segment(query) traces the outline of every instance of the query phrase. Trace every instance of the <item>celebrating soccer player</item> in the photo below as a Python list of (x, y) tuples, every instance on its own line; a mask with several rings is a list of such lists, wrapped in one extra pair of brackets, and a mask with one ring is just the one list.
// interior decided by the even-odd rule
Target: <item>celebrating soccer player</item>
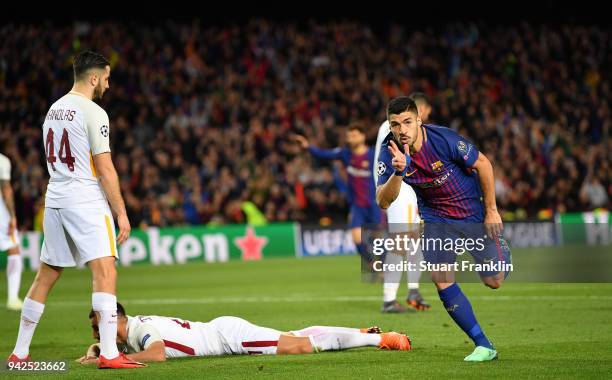
[[(403, 181), (411, 185), (417, 194), (420, 213), (425, 222), (425, 237), (437, 237), (441, 238), (469, 236), (483, 223), (489, 237), (482, 252), (470, 252), (477, 262), (510, 262), (510, 251), (501, 237), (502, 222), (496, 207), (492, 164), (472, 143), (449, 128), (421, 123), (416, 103), (408, 97), (403, 96), (391, 100), (388, 105), (387, 114), (391, 132), (382, 144), (378, 167), (377, 203), (385, 210), (397, 198)], [(444, 306), (457, 325), (472, 339), (476, 346), (474, 352), (466, 357), (465, 361), (484, 361), (497, 359), (497, 352), (477, 321), (469, 301), (455, 280), (453, 272), (433, 272), (432, 277)], [(433, 247), (423, 250), (426, 261), (437, 263), (454, 263), (457, 254)], [(491, 271), (480, 273), (483, 282), (488, 286), (495, 289), (500, 287), (507, 273)], [(447, 236), (434, 236), (441, 232)]]

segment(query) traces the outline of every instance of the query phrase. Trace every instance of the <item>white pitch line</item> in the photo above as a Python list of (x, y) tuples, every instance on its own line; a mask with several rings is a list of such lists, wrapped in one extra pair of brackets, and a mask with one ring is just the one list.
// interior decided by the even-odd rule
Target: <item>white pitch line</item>
[[(285, 296), (281, 297), (218, 297), (196, 298), (125, 299), (120, 301), (127, 305), (185, 305), (208, 304), (260, 303), (291, 303), (314, 302), (358, 302), (381, 301), (381, 296), (346, 296), (324, 297)], [(497, 301), (558, 301), (593, 300), (612, 300), (612, 295), (584, 295), (580, 296), (564, 295), (532, 296), (522, 296), (501, 295), (497, 296), (474, 296), (468, 297), (472, 300)], [(59, 300), (55, 301), (51, 300), (47, 302), (53, 306), (86, 306), (91, 303), (84, 301)]]

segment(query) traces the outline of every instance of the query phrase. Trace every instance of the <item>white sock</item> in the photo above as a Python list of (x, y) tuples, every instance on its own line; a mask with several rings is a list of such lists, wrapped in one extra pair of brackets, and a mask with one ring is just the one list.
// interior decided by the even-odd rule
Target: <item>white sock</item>
[(8, 300), (13, 300), (18, 298), (18, 295), (20, 286), (22, 269), (22, 257), (18, 254), (16, 255), (9, 255), (7, 259), (7, 270), (6, 268), (8, 291)]
[(335, 350), (340, 350), (358, 347), (371, 346), (377, 346), (380, 344), (381, 338), (380, 334), (373, 334), (349, 332), (329, 332), (324, 329), (318, 331), (318, 333), (308, 335), (309, 338), (315, 352)]
[(17, 339), (13, 353), (18, 357), (22, 359), (28, 356), (29, 352), (29, 348), (34, 332), (43, 313), (45, 305), (26, 297), (23, 303), (20, 325)]
[(341, 327), (329, 326), (311, 326), (300, 330), (292, 331), (293, 335), (304, 337), (311, 335), (318, 334), (322, 332), (335, 333), (335, 332), (342, 333), (361, 333), (360, 329), (354, 328)]
[(394, 282), (388, 283), (386, 281), (383, 285), (383, 300), (384, 302), (388, 302), (395, 301), (397, 297), (397, 293), (399, 288), (399, 283)]
[(110, 293), (96, 292), (92, 294), (92, 302), (93, 310), (99, 314), (99, 319), (98, 324), (100, 339), (100, 354), (108, 359), (116, 358), (119, 354), (116, 343), (117, 335), (117, 305), (116, 296)]
[(415, 263), (415, 270), (407, 270), (407, 282), (409, 290), (414, 289), (418, 289), (420, 280), (421, 274), (419, 263), (423, 260), (423, 255), (420, 249), (413, 255), (407, 254), (407, 260), (411, 263)]
[[(403, 272), (399, 270), (395, 271), (385, 270), (384, 274), (383, 297), (383, 301), (387, 302), (396, 301), (397, 295)], [(399, 254), (391, 252), (387, 252), (385, 259), (385, 264), (392, 265), (397, 265), (402, 263), (405, 258), (405, 254)]]

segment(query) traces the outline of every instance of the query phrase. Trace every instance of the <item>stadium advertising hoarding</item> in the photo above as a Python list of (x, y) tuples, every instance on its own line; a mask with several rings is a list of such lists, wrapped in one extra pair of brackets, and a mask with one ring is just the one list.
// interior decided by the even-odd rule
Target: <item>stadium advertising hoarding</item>
[[(299, 226), (294, 223), (278, 223), (264, 226), (233, 225), (216, 227), (198, 226), (161, 228), (153, 227), (146, 229), (133, 229), (129, 239), (119, 247), (119, 262), (123, 267), (137, 264), (170, 265), (201, 261), (210, 262), (226, 262), (230, 260), (261, 260), (265, 258), (295, 256), (298, 245)], [(38, 269), (40, 250), (43, 238), (41, 232), (27, 232), (22, 234), (22, 252), (25, 268)], [(6, 257), (2, 255), (2, 267), (6, 267)]]
[[(257, 260), (273, 257), (318, 257), (348, 255), (356, 255), (356, 249), (352, 239), (350, 229), (343, 227), (331, 227), (301, 226), (297, 223), (280, 223), (257, 227), (238, 225), (212, 227), (204, 226), (134, 229), (129, 240), (119, 247), (120, 265), (127, 266), (137, 264), (167, 265), (182, 264), (195, 261), (216, 262), (225, 262), (231, 260)], [(565, 214), (556, 217), (556, 223), (505, 223), (504, 235), (513, 248), (534, 247), (549, 247), (564, 244), (608, 245), (612, 243), (612, 224), (607, 211)], [(39, 232), (28, 231), (21, 233), (22, 244), (21, 249), (26, 268), (37, 270), (43, 235)], [(0, 268), (6, 268), (6, 255), (0, 255)]]
[(334, 227), (301, 226), (301, 249), (296, 256), (303, 257), (339, 256), (350, 255), (356, 255), (357, 251), (349, 228), (336, 226)]

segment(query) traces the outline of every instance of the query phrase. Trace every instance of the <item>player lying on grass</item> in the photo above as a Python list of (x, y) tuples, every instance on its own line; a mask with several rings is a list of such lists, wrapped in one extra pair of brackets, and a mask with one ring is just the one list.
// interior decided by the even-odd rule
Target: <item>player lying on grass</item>
[[(197, 356), (210, 356), (236, 354), (303, 354), (370, 346), (376, 346), (382, 349), (397, 350), (411, 350), (411, 342), (406, 335), (394, 332), (381, 333), (378, 327), (363, 329), (341, 327), (315, 326), (288, 332), (257, 326), (241, 318), (230, 316), (219, 317), (209, 322), (193, 322), (177, 318), (157, 316), (127, 316), (121, 304), (117, 303), (118, 324), (117, 329), (117, 342), (131, 360), (141, 362), (164, 361), (169, 358)], [(96, 364), (99, 353), (98, 344), (93, 344), (88, 349), (86, 355), (76, 360), (82, 364)], [(98, 326), (98, 317), (93, 311), (89, 315), (95, 339), (99, 339)]]

